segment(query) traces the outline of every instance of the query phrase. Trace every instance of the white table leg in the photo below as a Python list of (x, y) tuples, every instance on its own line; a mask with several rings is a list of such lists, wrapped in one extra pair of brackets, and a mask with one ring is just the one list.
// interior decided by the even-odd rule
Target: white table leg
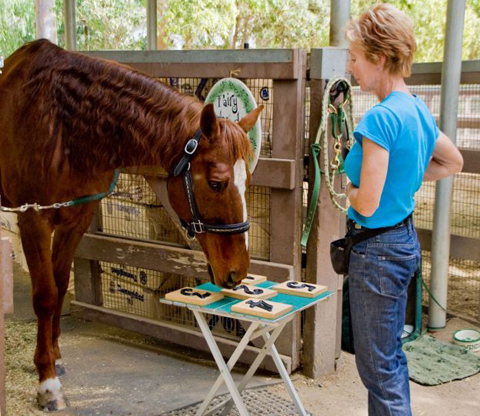
[[(230, 370), (233, 368), (250, 341), (253, 334), (260, 325), (259, 323), (252, 323), (249, 327), (234, 351), (229, 360), (227, 364), (228, 369)], [(197, 416), (204, 415), (206, 416), (212, 413), (219, 408), (223, 406), (223, 402), (217, 405), (206, 413), (204, 413), (213, 399), (218, 390), (222, 385), (224, 380), (222, 374), (220, 374), (217, 379), (213, 386), (207, 395), (199, 409), (196, 414)]]
[[(195, 310), (192, 310), (195, 316), (210, 349), (222, 376), (241, 416), (250, 416), (242, 400), (239, 392), (236, 387), (229, 369), (223, 358), (221, 353), (208, 325), (202, 313)], [(197, 415), (202, 414), (197, 412)]]
[[(269, 333), (262, 335), (263, 339), (264, 337), (265, 343), (261, 351), (254, 361), (245, 375), (241, 381), (238, 386), (238, 391), (241, 393), (255, 373), (263, 360), (269, 354), (272, 347), (274, 343), (283, 330), (288, 320), (274, 329), (271, 336), (269, 335), (269, 339), (265, 340), (265, 336)], [(226, 416), (232, 408), (233, 402), (229, 400), (224, 409), (221, 415)]]
[[(278, 370), (286, 386), (288, 392), (297, 410), (299, 415), (304, 416), (308, 416), (308, 415), (299, 397), (291, 380), (279, 355), (275, 345), (272, 345), (271, 350), (272, 354), (271, 355)], [(266, 333), (263, 337), (265, 342), (269, 341), (270, 335)]]

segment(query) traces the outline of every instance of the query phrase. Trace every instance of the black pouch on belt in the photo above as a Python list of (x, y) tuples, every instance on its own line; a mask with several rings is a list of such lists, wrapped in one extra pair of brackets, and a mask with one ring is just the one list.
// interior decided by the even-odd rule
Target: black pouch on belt
[(348, 273), (350, 254), (352, 249), (355, 244), (383, 233), (394, 228), (395, 227), (381, 227), (383, 228), (371, 229), (366, 229), (362, 232), (351, 237), (349, 233), (343, 238), (334, 241), (330, 243), (330, 254), (332, 266), (334, 270), (337, 274), (347, 275)]

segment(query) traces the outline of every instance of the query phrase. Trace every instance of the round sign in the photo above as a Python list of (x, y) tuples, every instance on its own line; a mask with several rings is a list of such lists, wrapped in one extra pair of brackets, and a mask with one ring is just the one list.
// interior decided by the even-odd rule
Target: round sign
[[(247, 114), (257, 107), (255, 100), (251, 92), (245, 84), (239, 80), (234, 78), (224, 78), (216, 83), (210, 91), (205, 101), (206, 104), (211, 103), (214, 105), (215, 113), (219, 118), (227, 118), (237, 123)], [(259, 118), (248, 134), (250, 140), (253, 148), (254, 157), (249, 162), (249, 171), (253, 172), (260, 156), (262, 136), (260, 118)]]

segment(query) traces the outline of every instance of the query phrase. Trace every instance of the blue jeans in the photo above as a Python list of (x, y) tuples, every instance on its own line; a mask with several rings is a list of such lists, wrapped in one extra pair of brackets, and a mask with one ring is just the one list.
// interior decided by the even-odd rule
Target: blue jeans
[[(401, 335), (404, 327), (408, 285), (420, 263), (420, 249), (416, 232), (411, 217), (403, 224), (382, 234), (359, 243), (353, 247), (350, 258), (349, 269), (349, 285), (356, 363), (362, 382), (368, 390), (368, 400), (369, 416), (411, 416), (409, 381), (407, 362), (402, 349)], [(350, 226), (349, 231), (352, 235), (363, 232)]]

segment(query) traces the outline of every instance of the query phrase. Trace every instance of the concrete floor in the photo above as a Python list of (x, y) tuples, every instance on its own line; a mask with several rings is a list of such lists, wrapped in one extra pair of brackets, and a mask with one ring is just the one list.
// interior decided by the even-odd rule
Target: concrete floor
[[(219, 374), (211, 355), (164, 342), (106, 325), (84, 321), (70, 316), (67, 301), (62, 319), (61, 349), (67, 373), (61, 380), (66, 394), (70, 401), (71, 408), (59, 414), (84, 416), (99, 415), (117, 415), (152, 416), (183, 407), (202, 401)], [(14, 290), (15, 314), (6, 318), (25, 322), (35, 319), (31, 303), (31, 288), (28, 274), (16, 264), (14, 272)], [(278, 383), (278, 379), (264, 375), (254, 377), (249, 387), (258, 387)], [(240, 368), (240, 372), (235, 373), (235, 379), (239, 381), (245, 368)], [(219, 393), (227, 392), (224, 387)]]

